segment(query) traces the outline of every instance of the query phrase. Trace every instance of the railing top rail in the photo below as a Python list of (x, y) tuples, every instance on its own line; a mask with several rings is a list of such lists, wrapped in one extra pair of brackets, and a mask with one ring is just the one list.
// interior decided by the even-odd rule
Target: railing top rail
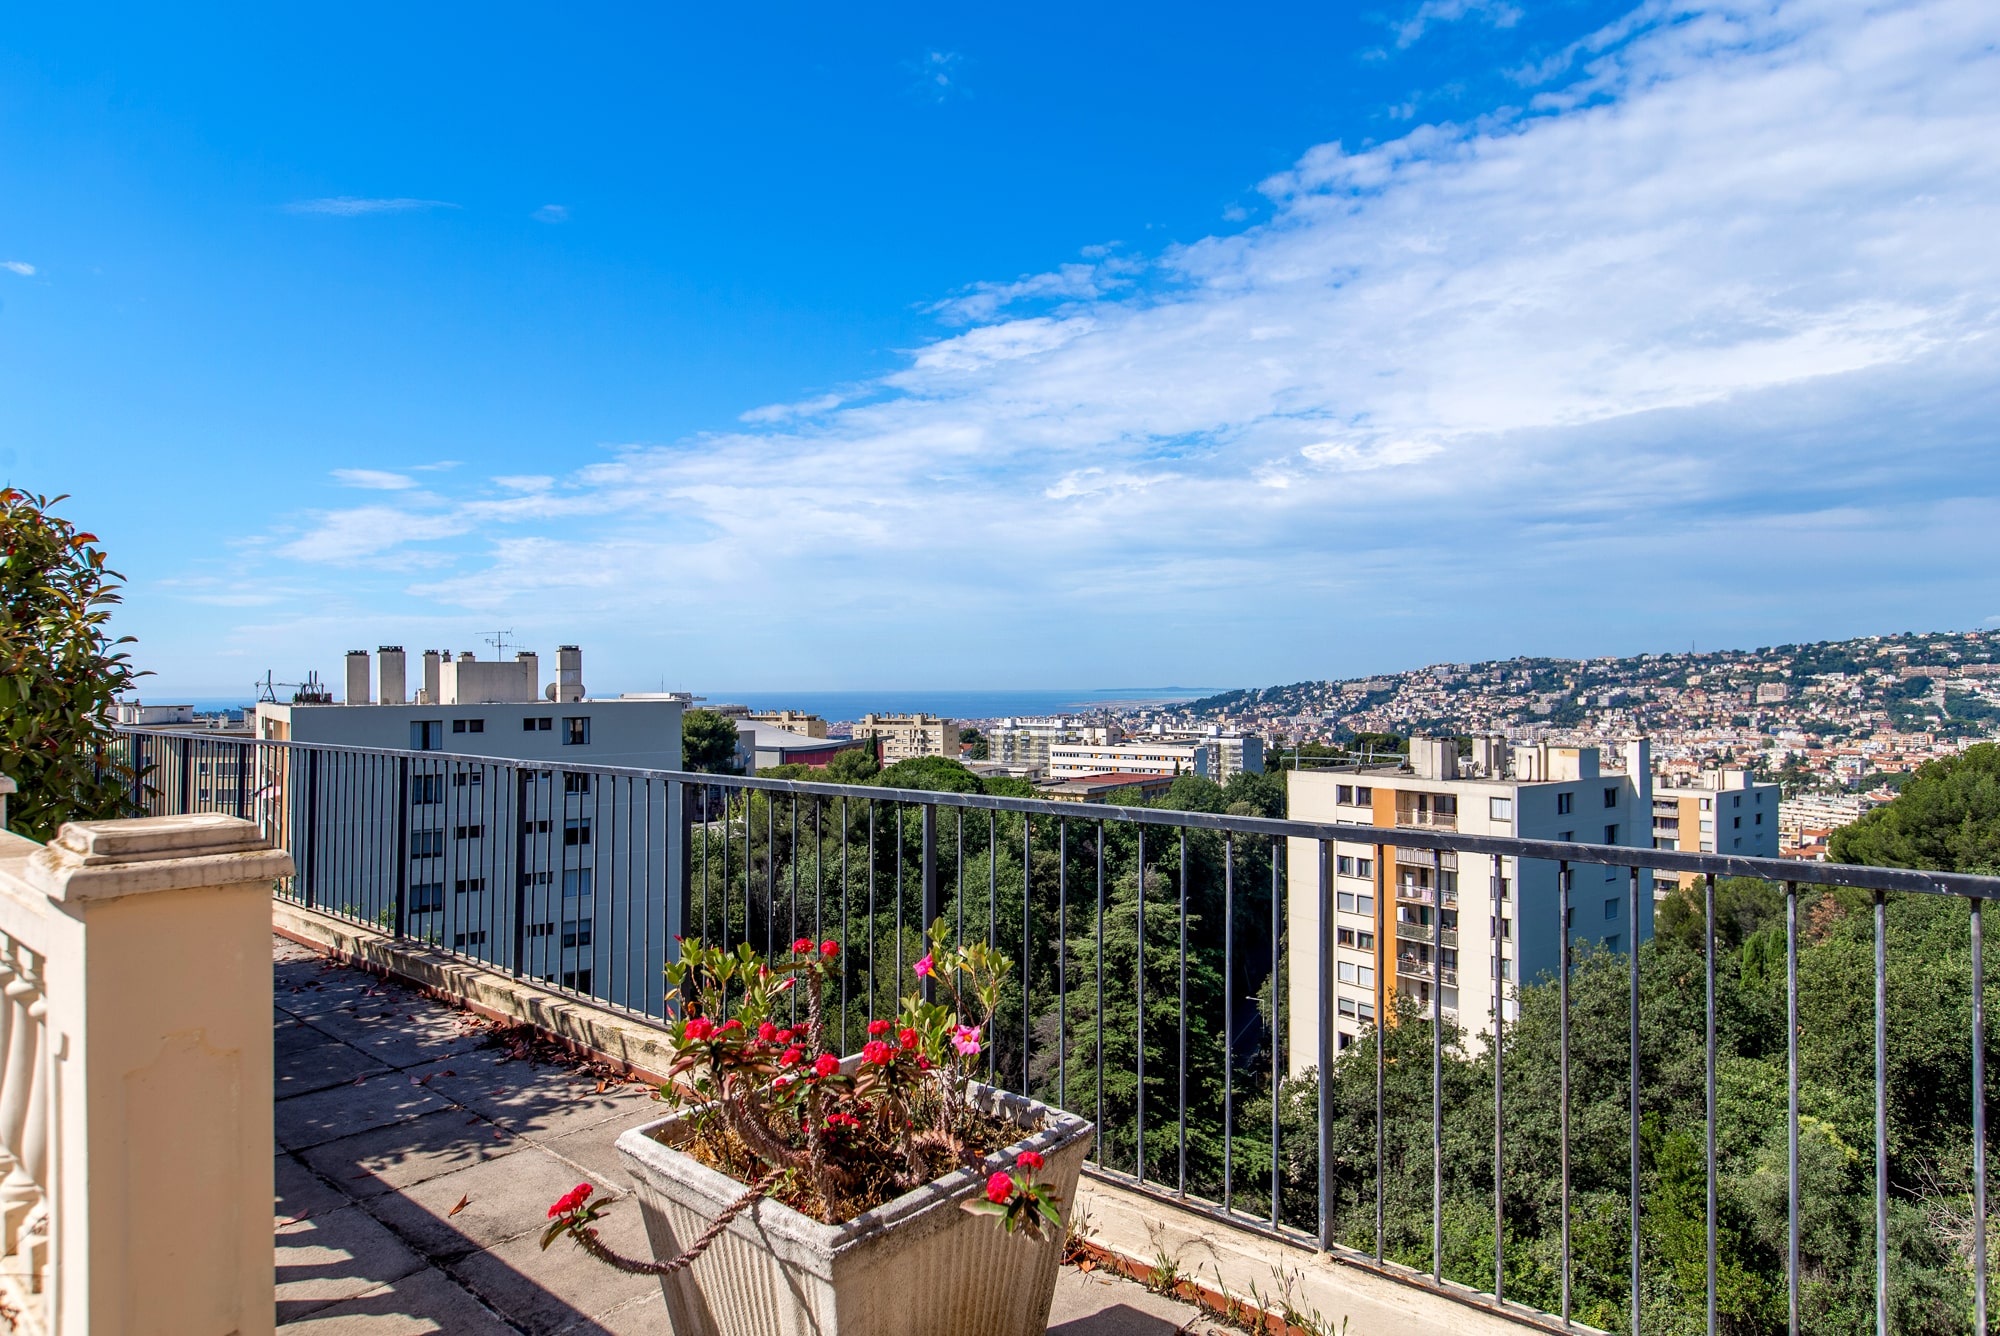
[(1239, 816), (934, 791), (619, 766), (584, 760), (531, 760), (457, 752), (401, 750), (119, 727), (114, 731), (137, 738), (184, 738), (209, 744), (404, 758), (430, 764), (470, 764), (528, 771), (567, 771), (794, 795), (860, 799), (1055, 817), (1075, 821), (1137, 824), (1267, 838), (1358, 843), (1579, 864), (1877, 890), (2000, 899), (2000, 876), (1816, 862), (1435, 831), (1420, 827), (1391, 827)]

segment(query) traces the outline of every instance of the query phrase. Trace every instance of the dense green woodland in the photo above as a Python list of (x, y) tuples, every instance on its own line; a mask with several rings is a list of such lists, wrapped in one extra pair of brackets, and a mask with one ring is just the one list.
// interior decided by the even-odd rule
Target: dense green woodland
[[(1117, 822), (1100, 827), (1087, 807), (1068, 820), (940, 809), (941, 906), (948, 921), (1026, 961), (1025, 982), (1004, 1003), (990, 1048), (996, 1079), (1099, 1119), (1107, 1165), (1177, 1185), (1185, 1114), (1187, 1190), (1220, 1199), (1227, 1137), (1231, 1204), (1261, 1218), (1271, 1213), (1273, 1085), (1272, 928), (1282, 850), (1201, 832), (1146, 831), (1141, 1008), (1140, 830)], [(1970, 1330), (1970, 968), (1968, 904), (1950, 897), (1894, 896), (1888, 899), (1891, 1331), (1928, 1334)], [(920, 813), (914, 805), (740, 795), (708, 825), (695, 862), (695, 891), (706, 936), (784, 945), (799, 931), (844, 938), (850, 1047), (870, 1014), (890, 1012), (920, 951)], [(1815, 1334), (1873, 1330), (1873, 899), (1867, 892), (1800, 893), (1800, 1001), (1803, 1324)], [(1724, 1331), (1754, 1334), (1786, 1328), (1784, 892), (1760, 881), (1722, 881), (1717, 894), (1719, 1301)], [(1641, 950), (1643, 1329), (1664, 1334), (1702, 1330), (1705, 1293), (1704, 931), (1700, 895), (1677, 892), (1660, 909), (1657, 938)], [(1582, 956), (1571, 974), (1573, 1313), (1609, 1330), (1628, 1328), (1628, 956)], [(1521, 989), (1519, 1019), (1504, 1031), (1506, 1279), (1508, 1297), (1553, 1311), (1561, 1298), (1558, 987), (1546, 978)], [(1835, 836), (1838, 860), (1992, 872), (2000, 863), (2000, 748), (1985, 744), (1916, 773), (1898, 800)], [(1492, 1046), (1446, 1025), (1443, 1043), (1445, 1274), (1486, 1290), (1494, 1283)], [(1383, 1247), (1391, 1257), (1428, 1270), (1431, 1259), (1431, 1025), (1407, 1008), (1387, 1030)], [(1375, 1248), (1375, 1047), (1364, 1036), (1334, 1070), (1333, 1234), (1356, 1249)], [(1317, 1080), (1309, 1076), (1278, 1088), (1277, 1210), (1284, 1225), (1314, 1231), (1318, 1213)], [(838, 772), (766, 772), (906, 789), (1029, 796), (1021, 781), (984, 781), (949, 760), (908, 761), (878, 772), (865, 754), (845, 755)], [(1284, 774), (1238, 776), (1226, 787), (1185, 776), (1154, 807), (1275, 817), (1284, 811)], [(1143, 1016), (1143, 1128), (1138, 1070)]]

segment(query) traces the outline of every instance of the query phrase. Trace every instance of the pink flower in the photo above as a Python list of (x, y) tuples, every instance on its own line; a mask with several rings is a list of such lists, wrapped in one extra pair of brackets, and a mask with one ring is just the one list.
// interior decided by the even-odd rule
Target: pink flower
[(873, 1040), (866, 1044), (861, 1051), (861, 1057), (863, 1062), (875, 1065), (886, 1065), (894, 1059), (894, 1051), (890, 1045), (879, 1040)]
[(867, 1033), (874, 1038), (879, 1038), (892, 1028), (892, 1023), (885, 1019), (870, 1021), (867, 1027)]
[(813, 953), (814, 945), (810, 939), (802, 937), (794, 942), (792, 948), (794, 954), (803, 955)]
[(586, 1182), (578, 1185), (558, 1199), (550, 1208), (548, 1212), (549, 1218), (557, 1218), (570, 1213), (580, 1208), (593, 1192), (592, 1186)]
[(953, 1046), (959, 1054), (967, 1056), (977, 1054), (981, 1047), (980, 1027), (963, 1025), (955, 1027), (952, 1038)]
[(919, 1040), (918, 1032), (913, 1028), (904, 1028), (898, 1033), (898, 1044), (904, 1049), (914, 1049), (918, 1046)]
[(932, 957), (927, 954), (914, 964), (914, 972), (920, 977), (933, 975), (935, 971), (934, 963)]
[(840, 948), (838, 943), (831, 939), (827, 939), (821, 943), (820, 952), (823, 957), (830, 960), (837, 956)]
[(716, 1033), (713, 1021), (705, 1017), (698, 1016), (689, 1019), (684, 1026), (684, 1040), (689, 1041), (704, 1041), (709, 1039)]
[(824, 1078), (831, 1076), (839, 1070), (839, 1060), (832, 1054), (823, 1053), (814, 1061), (814, 1070), (817, 1076)]
[(1017, 1157), (1017, 1168), (1022, 1170), (1031, 1171), (1042, 1169), (1045, 1164), (1044, 1157), (1039, 1153), (1032, 1151), (1023, 1151)]
[(1012, 1196), (1014, 1189), (1014, 1183), (1010, 1174), (1003, 1172), (996, 1172), (989, 1177), (985, 1190), (985, 1194), (989, 1202), (1003, 1206)]

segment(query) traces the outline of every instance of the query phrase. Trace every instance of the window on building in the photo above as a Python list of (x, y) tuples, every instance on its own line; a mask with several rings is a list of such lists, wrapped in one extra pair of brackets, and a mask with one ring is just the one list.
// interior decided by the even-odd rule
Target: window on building
[(414, 858), (435, 857), (443, 855), (445, 847), (444, 831), (440, 829), (411, 831), (410, 836), (410, 855)]
[(1511, 822), (1513, 818), (1513, 801), (1511, 797), (1495, 797), (1489, 799), (1489, 818), (1496, 822)]
[(1704, 797), (1699, 800), (1699, 810), (1706, 811), (1712, 810), (1713, 802), (1712, 798)]
[(1754, 820), (1754, 825), (1761, 825), (1763, 821), (1763, 813), (1756, 813)]
[(1353, 999), (1342, 997), (1337, 999), (1337, 1010), (1339, 1015), (1349, 1018), (1355, 1018), (1357, 1014), (1357, 1004)]
[(444, 891), (443, 882), (414, 883), (409, 889), (409, 912), (413, 914), (440, 912), (443, 907)]
[(551, 831), (551, 822), (547, 819), (537, 819), (535, 820), (523, 820), (521, 824), (522, 834), (545, 834)]
[(1337, 1050), (1343, 1051), (1354, 1042), (1355, 1036), (1345, 1031), (1337, 1031)]
[(1367, 931), (1356, 931), (1356, 948), (1367, 952), (1374, 950), (1376, 941), (1375, 933)]
[(591, 818), (572, 818), (564, 821), (564, 846), (588, 846), (591, 842)]
[(1338, 785), (1336, 789), (1336, 800), (1337, 804), (1353, 805), (1353, 785)]
[(476, 930), (454, 934), (453, 944), (455, 949), (463, 949), (469, 946), (477, 946), (485, 944), (488, 933), (484, 930)]
[(1616, 920), (1619, 916), (1619, 901), (1614, 898), (1604, 900), (1604, 917), (1608, 920)]
[(1505, 902), (1510, 899), (1511, 887), (1510, 879), (1503, 877), (1496, 880), (1495, 894), (1499, 901)]
[(1505, 940), (1511, 939), (1511, 919), (1499, 916), (1490, 916), (1489, 932)]
[(586, 794), (590, 793), (591, 779), (589, 773), (579, 772), (564, 772), (564, 792), (570, 794)]
[(1615, 953), (1620, 950), (1620, 934), (1610, 934), (1605, 937), (1604, 942), (1605, 948), (1609, 951)]
[(1372, 878), (1375, 871), (1373, 858), (1357, 858), (1357, 876)]
[(1363, 1021), (1372, 1021), (1376, 1018), (1373, 1004), (1369, 1002), (1359, 1002), (1357, 1006), (1357, 1018)]
[(1620, 790), (1614, 786), (1604, 788), (1604, 808), (1615, 808), (1618, 804)]
[(1557, 802), (1557, 814), (1569, 814), (1572, 810), (1573, 794), (1567, 792), (1556, 794)]
[(590, 969), (586, 968), (574, 971), (566, 971), (561, 974), (562, 987), (578, 991), (588, 993), (592, 986), (592, 973)]
[(1375, 987), (1376, 972), (1372, 967), (1362, 966), (1357, 970), (1358, 982), (1362, 987), (1371, 988)]
[(1359, 967), (1350, 962), (1337, 962), (1337, 976), (1340, 983), (1356, 984), (1359, 979)]
[(1356, 896), (1356, 913), (1373, 916), (1375, 909), (1373, 896)]
[(1619, 825), (1611, 824), (1605, 827), (1604, 844), (1613, 845), (1618, 843)]
[(1337, 943), (1342, 946), (1355, 947), (1355, 930), (1345, 927), (1337, 928), (1336, 937)]
[(593, 869), (589, 868), (565, 869), (563, 876), (563, 896), (568, 897), (578, 897), (590, 895), (593, 889)]
[(563, 720), (564, 745), (587, 745), (590, 741), (590, 717), (568, 717)]
[(563, 924), (561, 945), (565, 948), (570, 948), (591, 945), (592, 922), (588, 919), (565, 920)]
[(410, 723), (410, 749), (419, 751), (438, 750), (442, 748), (442, 721), (433, 720), (429, 721), (417, 720)]
[(465, 719), (461, 718), (452, 720), (452, 730), (456, 735), (465, 733), (480, 734), (484, 732), (484, 719)]
[(1733, 828), (1741, 828), (1741, 816), (1732, 817)]
[(1574, 842), (1574, 830), (1566, 830), (1558, 833), (1557, 840), (1561, 842)]
[(1356, 896), (1351, 892), (1337, 892), (1337, 905), (1339, 910), (1345, 912), (1354, 912), (1356, 908)]
[(1565, 917), (1565, 927), (1573, 929), (1574, 923), (1575, 907), (1571, 906), (1566, 910)]
[(553, 726), (553, 717), (543, 716), (536, 717), (532, 716), (523, 718), (523, 731), (551, 731)]
[(546, 937), (553, 934), (556, 926), (554, 922), (528, 923), (525, 928), (525, 936), (530, 939)]
[(483, 786), (483, 771), (476, 769), (472, 770), (461, 770), (454, 773), (453, 778), (453, 787), (478, 787)]
[(411, 800), (414, 805), (429, 805), (442, 802), (443, 776), (438, 774), (419, 774), (411, 777)]
[(1732, 795), (1732, 807), (1741, 807), (1741, 794)]
[(484, 878), (461, 878), (455, 880), (454, 889), (456, 893), (460, 894), (482, 892), (486, 884)]
[(1354, 793), (1354, 801), (1356, 805), (1368, 806), (1372, 804), (1372, 788), (1367, 786), (1356, 786)]
[(521, 874), (521, 884), (525, 886), (540, 885), (547, 885), (551, 883), (551, 871), (544, 870), (536, 872), (525, 873)]
[[(1503, 957), (1498, 963), (1499, 978), (1503, 981), (1511, 981), (1511, 961)], [(1492, 972), (1492, 962), (1489, 962), (1489, 977)]]
[(1355, 860), (1352, 856), (1342, 855), (1337, 858), (1336, 863), (1337, 872), (1342, 875), (1354, 875), (1355, 867)]
[(461, 840), (482, 838), (484, 832), (481, 823), (455, 826), (454, 838)]
[(1431, 807), (1433, 812), (1438, 814), (1455, 816), (1457, 812), (1457, 796), (1452, 794), (1439, 794), (1431, 796)]

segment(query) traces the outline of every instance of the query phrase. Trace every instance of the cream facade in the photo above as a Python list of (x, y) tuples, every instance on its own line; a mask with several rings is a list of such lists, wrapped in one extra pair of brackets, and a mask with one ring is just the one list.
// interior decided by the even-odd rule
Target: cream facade
[(1169, 739), (1132, 738), (1122, 743), (1052, 743), (1048, 750), (1048, 774), (1053, 781), (1105, 774), (1196, 774), (1222, 783), (1240, 770), (1262, 771), (1261, 741), (1255, 738), (1221, 734)]
[[(1780, 856), (1780, 785), (1754, 782), (1748, 772), (1738, 769), (1702, 770), (1691, 782), (1677, 785), (1659, 784), (1654, 788), (1652, 832), (1655, 848), (1739, 856), (1776, 858)], [(1692, 873), (1680, 876), (1683, 885), (1693, 885), (1700, 877)]]
[[(1624, 745), (1622, 771), (1602, 767), (1599, 748), (1509, 747), (1498, 739), (1480, 739), (1473, 757), (1460, 759), (1451, 740), (1413, 739), (1410, 764), (1291, 772), (1287, 777), (1291, 819), (1378, 827), (1377, 840), (1329, 844), (1332, 919), (1321, 914), (1321, 846), (1310, 839), (1287, 840), (1289, 1067), (1296, 1074), (1316, 1065), (1321, 1026), (1331, 1026), (1337, 1053), (1381, 1017), (1393, 1024), (1394, 1002), (1402, 996), (1428, 1013), (1436, 1001), (1469, 1034), (1491, 1033), (1496, 979), (1510, 1019), (1517, 983), (1555, 972), (1562, 956), (1557, 863), (1399, 847), (1396, 832), (1413, 830), (1651, 848), (1650, 747), (1642, 740)], [(1572, 945), (1592, 940), (1617, 951), (1651, 935), (1654, 903), (1650, 874), (1642, 872), (1635, 923), (1628, 869), (1573, 863), (1570, 900)], [(1323, 955), (1331, 959), (1335, 995), (1321, 1009), (1318, 969)]]
[(882, 750), (881, 760), (885, 766), (901, 760), (930, 756), (946, 757), (956, 760), (959, 754), (958, 734), (954, 721), (922, 713), (877, 715), (870, 712), (853, 725), (852, 733), (855, 738), (874, 737), (880, 739)]

